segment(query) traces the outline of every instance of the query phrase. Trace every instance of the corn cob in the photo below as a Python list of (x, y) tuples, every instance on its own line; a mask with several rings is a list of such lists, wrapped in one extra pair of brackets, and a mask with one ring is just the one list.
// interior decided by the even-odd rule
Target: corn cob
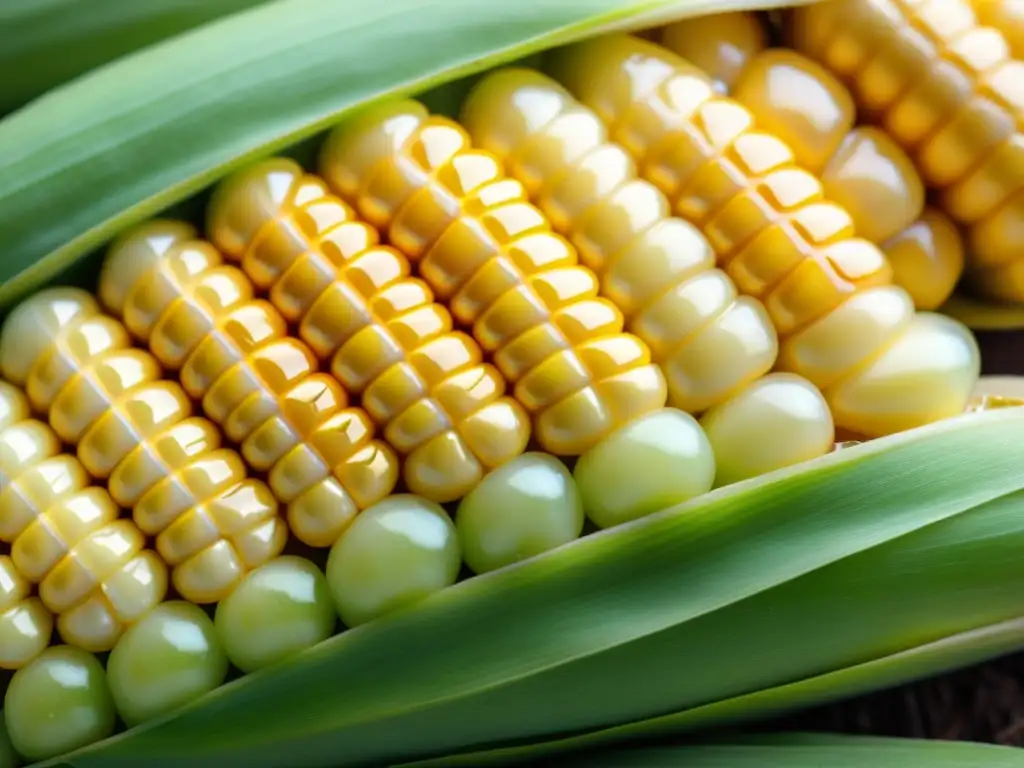
[(1024, 112), (1024, 62), (1013, 59), (1006, 38), (996, 29), (980, 25), (967, 0), (832, 0), (792, 11), (787, 31), (795, 48), (824, 66), (848, 86), (865, 118), (878, 125), (911, 156), (927, 187), (937, 192), (943, 210), (966, 228), (968, 261), (966, 278), (975, 288), (993, 298), (1024, 302), (1024, 137), (1019, 123)]
[[(23, 392), (5, 382), (0, 382), (0, 477), (4, 478), (0, 510), (0, 540), (11, 545), (11, 555), (3, 565), (0, 580), (6, 594), (25, 596), (28, 584), (39, 584), (40, 603), (57, 617), (57, 628), (65, 642), (95, 653), (110, 650), (126, 628), (163, 599), (167, 590), (167, 568), (154, 551), (145, 548), (145, 537), (132, 521), (119, 518), (119, 509), (104, 488), (92, 486), (87, 472), (75, 457), (62, 453), (60, 440), (48, 426), (30, 417), (30, 406)], [(52, 618), (33, 603), (23, 604), (25, 643), (32, 637), (45, 648), (52, 630)]]
[(410, 276), (409, 262), (395, 250), (379, 244), (379, 235), (371, 226), (357, 220), (351, 208), (329, 193), (322, 181), (306, 173), (294, 162), (281, 158), (256, 165), (225, 181), (215, 192), (208, 214), (210, 238), (230, 258), (238, 260), (258, 288), (270, 290), (270, 299), (288, 320), (299, 324), (299, 334), (351, 392), (362, 395), (362, 405), (383, 428), (386, 439), (405, 457), (405, 481), (412, 492), (441, 503), (462, 498), (486, 473), (524, 452), (529, 440), (530, 422), (522, 408), (505, 393), (506, 382), (494, 367), (483, 362), (479, 346), (466, 334), (453, 331), (451, 314), (437, 302), (426, 284)]
[(196, 603), (215, 602), (230, 592), (246, 572), (281, 552), (288, 534), (284, 521), (277, 517), (277, 501), (262, 482), (247, 478), (243, 460), (233, 451), (220, 448), (221, 435), (211, 421), (191, 416), (192, 404), (178, 383), (162, 380), (160, 365), (150, 353), (133, 348), (125, 326), (102, 313), (97, 302), (81, 289), (53, 288), (41, 291), (14, 309), (0, 331), (0, 370), (8, 380), (24, 387), (34, 408), (49, 414), (50, 427), (66, 443), (77, 446), (78, 460), (93, 477), (107, 481), (111, 497), (120, 507), (133, 509), (134, 522), (143, 533), (156, 537), (157, 553), (173, 568), (172, 581), (179, 594)]
[(340, 126), (328, 136), (321, 158), (321, 172), (329, 184), (374, 226), (387, 231), (390, 242), (416, 264), (420, 275), (449, 306), (457, 321), (472, 328), (474, 336), (515, 388), (516, 399), (533, 415), (536, 440), (547, 453), (576, 457), (634, 418), (663, 407), (667, 397), (666, 384), (645, 343), (623, 331), (624, 320), (616, 306), (598, 295), (599, 281), (591, 271), (579, 265), (576, 252), (567, 241), (553, 233), (546, 218), (529, 202), (521, 184), (504, 176), (499, 162), (487, 153), (472, 149), (467, 133), (452, 120), (430, 115), (421, 103), (403, 99)]
[(759, 129), (773, 133), (790, 147), (798, 164), (820, 177), (825, 196), (845, 208), (852, 217), (856, 234), (878, 245), (894, 267), (894, 282), (909, 292), (917, 309), (936, 309), (950, 296), (963, 270), (963, 248), (958, 230), (937, 208), (925, 208), (924, 186), (910, 158), (888, 135), (873, 126), (854, 126), (856, 114), (849, 90), (823, 68), (793, 50), (769, 49), (757, 14), (738, 12), (674, 23), (661, 30), (659, 37), (665, 47), (707, 71), (721, 92), (731, 96), (753, 113)]
[(166, 370), (177, 371), (187, 395), (202, 402), (205, 414), (223, 429), (228, 440), (241, 445), (241, 454), (255, 471), (269, 474), (268, 483), (277, 498), (288, 505), (289, 530), (307, 545), (324, 547), (332, 545), (358, 512), (390, 494), (398, 481), (398, 461), (391, 447), (374, 437), (374, 425), (364, 410), (348, 407), (348, 395), (333, 377), (318, 372), (318, 360), (304, 343), (288, 336), (287, 322), (269, 302), (254, 298), (254, 286), (239, 268), (226, 264), (210, 244), (196, 239), (195, 229), (182, 222), (156, 220), (131, 231), (112, 245), (101, 273), (99, 294), (103, 303), (153, 354)]
[(907, 429), (960, 413), (979, 374), (979, 354), (973, 337), (963, 326), (939, 315), (915, 314), (908, 294), (891, 283), (891, 271), (881, 251), (865, 240), (854, 237), (850, 213), (824, 197), (820, 181), (795, 163), (791, 149), (775, 136), (755, 128), (752, 113), (731, 99), (716, 95), (707, 75), (658, 45), (626, 35), (612, 35), (555, 51), (550, 62), (556, 75), (581, 102), (595, 111), (609, 126), (609, 136), (633, 155), (643, 175), (672, 201), (675, 213), (699, 225), (715, 250), (720, 264), (742, 291), (763, 301), (782, 340), (777, 368), (806, 377), (825, 392), (837, 426), (872, 437)]

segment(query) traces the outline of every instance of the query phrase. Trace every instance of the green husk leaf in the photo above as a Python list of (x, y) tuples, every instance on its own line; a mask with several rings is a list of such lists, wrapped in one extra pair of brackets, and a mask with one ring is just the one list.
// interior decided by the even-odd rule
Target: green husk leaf
[(0, 7), (0, 72), (9, 73), (0, 79), (0, 114), (14, 109), (81, 74), (124, 55), (207, 22), (262, 3), (266, 0), (99, 0), (4, 0)]
[(604, 751), (572, 758), (559, 764), (567, 768), (874, 768), (880, 767), (917, 768), (1021, 768), (1024, 764), (1024, 749), (974, 743), (794, 733), (773, 735), (733, 736), (727, 744), (710, 744), (693, 746), (640, 748)]
[(239, 164), (314, 136), (349, 110), (384, 97), (418, 92), (558, 44), (612, 29), (628, 29), (706, 12), (793, 4), (784, 0), (449, 0), (277, 0), (203, 26), (121, 58), (74, 81), (0, 121), (0, 154), (6, 166), (0, 177), (0, 225), (5, 247), (0, 264), (0, 305), (7, 305), (53, 278), (126, 227), (195, 194)]
[(464, 582), (400, 613), (342, 634), (286, 664), (235, 682), (167, 718), (63, 759), (70, 766), (93, 768), (127, 765), (218, 767), (350, 766), (427, 758), (577, 734), (707, 705), (841, 669), (1018, 616), (1021, 605), (1007, 585), (1024, 580), (1024, 472), (1024, 408), (974, 414), (858, 446), (764, 478), (738, 484), (626, 526), (593, 535), (527, 562)]
[(962, 292), (956, 292), (938, 311), (959, 320), (972, 329), (982, 331), (1004, 331), (1024, 328), (1024, 304), (1013, 304), (988, 302)]

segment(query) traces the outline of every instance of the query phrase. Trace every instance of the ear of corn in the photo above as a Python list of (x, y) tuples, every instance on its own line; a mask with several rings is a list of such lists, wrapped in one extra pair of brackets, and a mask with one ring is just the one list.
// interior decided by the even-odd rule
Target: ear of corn
[[(8, 318), (0, 363), (92, 475), (139, 518), (140, 503), (157, 489), (150, 461), (179, 446), (175, 490), (196, 494), (192, 460), (228, 478), (269, 533), (257, 556), (232, 569), (220, 559), (246, 532), (194, 505), (159, 505), (166, 519), (147, 527), (177, 575), (201, 553), (215, 552), (206, 580), (188, 598), (220, 601), (215, 614), (178, 601), (165, 602), (129, 626), (100, 673), (91, 655), (52, 647), (20, 671), (5, 714), (25, 755), (47, 758), (56, 750), (37, 708), (80, 702), (84, 712), (57, 748), (75, 751), (44, 764), (105, 767), (112, 762), (256, 766), (387, 763), (534, 740), (537, 755), (563, 748), (545, 741), (569, 732), (614, 742), (606, 727), (662, 714), (685, 729), (822, 698), (822, 674), (844, 675), (845, 685), (869, 687), (995, 653), (1018, 634), (1006, 624), (1019, 608), (1004, 584), (1019, 579), (1020, 410), (984, 412), (852, 448), (674, 506), (712, 484), (707, 439), (773, 438), (770, 419), (749, 425), (780, 372), (755, 379), (709, 408), (704, 432), (693, 418), (663, 405), (667, 384), (632, 390), (653, 397), (595, 424), (543, 418), (559, 407), (558, 387), (592, 410), (631, 400), (600, 374), (624, 349), (654, 381), (665, 375), (646, 342), (626, 326), (633, 312), (601, 293), (607, 266), (544, 214), (542, 201), (448, 119), (428, 117), (424, 157), (395, 144), (353, 155), (343, 145), (391, 109), (424, 113), (415, 101), (375, 105), (336, 131), (324, 157), (343, 156), (342, 171), (380, 155), (381, 164), (363, 169), (377, 199), (330, 200), (322, 183), (305, 175), (290, 206), (232, 206), (223, 186), (208, 235), (225, 254), (166, 220), (124, 235), (109, 253), (100, 306), (79, 288), (43, 290)], [(594, 11), (607, 29), (670, 15), (677, 3), (508, 5), (494, 24), (495, 8), (448, 0), (419, 9), (395, 3), (340, 14), (327, 0), (281, 0), (223, 23), (216, 36), (206, 28), (93, 74), (0, 126), (19, 139), (17, 184), (0, 176), (0, 223), (11, 225), (12, 298), (143, 217), (223, 176), (230, 167), (318, 131), (340, 111), (387, 94), (399, 94), (594, 31), (576, 24)], [(306, 350), (298, 373), (306, 382), (338, 357), (339, 330), (313, 309), (324, 287), (372, 288), (341, 256), (340, 232), (374, 234), (345, 215), (390, 223), (391, 246), (363, 245), (409, 259), (402, 278), (427, 284), (437, 306), (455, 299), (451, 318), (484, 354), (528, 352), (521, 371), (507, 353), (496, 364), (520, 405), (562, 450), (580, 454), (572, 474), (519, 449), (491, 469), (459, 505), (455, 523), (433, 501), (392, 495), (353, 516), (329, 556), (326, 575), (279, 553), (284, 530), (271, 489), (246, 476), (242, 455), (220, 448), (221, 431), (259, 462), (256, 439), (294, 429), (301, 437), (257, 444), (269, 456), (314, 442), (278, 396), (294, 382), (255, 363), (266, 349)], [(361, 328), (408, 343), (398, 368), (421, 347), (371, 291), (361, 299), (376, 312)], [(530, 366), (555, 358), (588, 365), (585, 385), (538, 376), (542, 398), (525, 388)], [(599, 522), (603, 503), (616, 523), (631, 505), (646, 519), (576, 542), (584, 510)], [(561, 485), (564, 503), (539, 503), (537, 493), (494, 493), (522, 476)], [(395, 420), (374, 417), (366, 389), (347, 395), (377, 423), (376, 441), (396, 440)], [(459, 271), (463, 243), (482, 246), (480, 275)], [(479, 577), (452, 587), (469, 542)], [(334, 630), (325, 591), (354, 628), (316, 644)], [(516, 343), (516, 320), (561, 352)], [(219, 689), (230, 661), (245, 670), (273, 667)], [(309, 593), (257, 611), (286, 584)], [(452, 43), (451, 22), (491, 31)], [(77, 138), (53, 142), (52, 109)], [(426, 383), (443, 384), (432, 359), (415, 370)], [(108, 742), (116, 710), (134, 729)], [(61, 162), (74, 168), (57, 185), (47, 180)], [(568, 264), (530, 273), (544, 255)], [(405, 196), (406, 204), (391, 212), (375, 204)], [(516, 565), (527, 545), (547, 553)], [(67, 215), (42, 218), (42, 201)], [(723, 233), (701, 233), (717, 252)], [(363, 370), (350, 359), (347, 384)], [(604, 311), (577, 316), (578, 304)], [(623, 684), (636, 673), (650, 685)], [(772, 637), (770, 659), (757, 654)]]

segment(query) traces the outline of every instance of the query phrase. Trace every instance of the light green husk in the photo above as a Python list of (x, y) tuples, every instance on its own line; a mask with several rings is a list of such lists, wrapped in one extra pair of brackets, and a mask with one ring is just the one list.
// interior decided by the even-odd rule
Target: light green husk
[(5, 75), (0, 78), (0, 114), (10, 111), (75, 77), (121, 56), (210, 21), (268, 1), (259, 0), (5, 0), (0, 5), (0, 69)]

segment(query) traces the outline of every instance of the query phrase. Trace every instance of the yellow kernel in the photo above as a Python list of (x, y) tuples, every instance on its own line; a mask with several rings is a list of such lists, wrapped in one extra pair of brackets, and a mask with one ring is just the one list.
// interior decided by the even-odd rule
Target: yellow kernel
[(256, 298), (253, 284), (239, 268), (225, 263), (212, 245), (198, 239), (195, 229), (183, 222), (156, 220), (127, 232), (110, 248), (100, 276), (100, 296), (110, 311), (123, 318), (127, 328), (146, 345), (165, 368), (177, 372), (188, 396), (202, 402), (205, 414), (223, 428), (228, 439), (239, 445), (249, 467), (268, 475), (269, 486), (277, 498), (287, 504), (291, 533), (309, 546), (331, 546), (357, 513), (390, 494), (398, 480), (398, 459), (391, 447), (375, 437), (373, 426), (364, 410), (349, 407), (347, 394), (335, 378), (319, 372), (319, 362), (305, 343), (290, 337), (287, 322), (270, 302)]
[[(10, 380), (25, 387), (36, 409), (48, 413), (50, 424), (62, 441), (77, 446), (78, 460), (95, 479), (106, 480), (114, 503), (133, 510), (133, 520), (144, 535), (156, 537), (156, 550), (172, 569), (172, 584), (185, 597), (196, 602), (214, 602), (228, 593), (246, 572), (277, 555), (283, 548), (287, 534), (285, 522), (277, 517), (277, 501), (264, 483), (248, 478), (238, 454), (220, 447), (220, 435), (209, 421), (191, 415), (193, 405), (179, 385), (162, 379), (161, 365), (149, 353), (132, 347), (128, 331), (113, 318), (103, 315), (96, 301), (80, 288), (49, 288), (22, 303), (8, 316), (0, 333), (0, 371)], [(108, 538), (89, 550), (91, 557), (113, 542)], [(123, 549), (124, 539), (114, 549)]]
[(699, 67), (710, 76), (719, 92), (728, 93), (734, 86), (750, 59), (767, 47), (768, 37), (764, 24), (755, 12), (727, 12), (704, 15), (667, 25), (658, 34), (657, 41)]
[(49, 645), (53, 628), (53, 616), (38, 597), (31, 596), (31, 586), (15, 566), (11, 558), (0, 554), (0, 669), (19, 669), (36, 657)]
[(580, 265), (571, 243), (553, 232), (547, 219), (528, 201), (523, 185), (505, 176), (500, 163), (492, 154), (472, 148), (466, 131), (449, 119), (430, 115), (418, 101), (392, 102), (338, 127), (328, 137), (321, 156), (321, 170), (328, 183), (368, 221), (386, 231), (389, 241), (406, 255), (439, 298), (448, 302), (456, 322), (473, 329), (473, 336), (515, 388), (515, 397), (533, 416), (536, 439), (546, 451), (560, 455), (579, 455), (613, 430), (664, 405), (667, 395), (665, 380), (640, 338), (624, 332), (622, 312), (599, 294), (598, 277)]
[[(706, 74), (663, 48), (621, 33), (576, 44), (552, 53), (551, 70), (576, 98), (603, 118), (610, 138), (627, 148), (643, 175), (667, 196), (677, 214), (697, 225), (714, 248), (720, 267), (731, 277), (741, 292), (762, 299), (781, 339), (777, 368), (802, 375), (823, 390), (837, 427), (875, 437), (961, 413), (980, 370), (977, 348), (965, 327), (909, 318), (910, 297), (892, 283), (892, 270), (879, 248), (856, 236), (849, 211), (826, 197), (820, 179), (797, 163), (791, 146), (759, 127), (753, 114), (734, 100), (714, 94)], [(907, 356), (907, 339), (913, 339), (920, 352)], [(911, 388), (919, 392), (916, 401), (908, 402)]]
[(963, 242), (959, 230), (939, 209), (928, 207), (920, 218), (910, 226), (883, 243), (881, 247), (892, 266), (894, 274), (894, 282), (902, 287), (911, 295), (915, 307), (919, 310), (934, 310), (942, 306), (952, 294), (962, 274), (965, 258)]
[(522, 407), (506, 394), (506, 380), (494, 366), (484, 361), (479, 345), (469, 336), (454, 329), (451, 315), (423, 280), (412, 277), (409, 262), (395, 249), (381, 244), (375, 228), (357, 218), (346, 204), (326, 191), (324, 183), (289, 160), (278, 158), (250, 167), (224, 182), (211, 201), (208, 227), (212, 241), (240, 263), (247, 274), (268, 289), (271, 301), (299, 328), (299, 335), (351, 393), (360, 395), (363, 408), (383, 430), (384, 437), (404, 458), (404, 479), (410, 491), (436, 502), (456, 501), (477, 485), (484, 474), (523, 453), (529, 441), (530, 422)]
[[(57, 616), (57, 627), (64, 642), (95, 652), (110, 650), (129, 625), (163, 599), (167, 590), (167, 569), (163, 562), (145, 546), (145, 538), (132, 521), (119, 518), (119, 508), (104, 489), (91, 485), (91, 478), (75, 457), (61, 453), (61, 443), (50, 428), (31, 417), (26, 395), (4, 381), (0, 386), (0, 540), (11, 545), (11, 555), (6, 560), (22, 580), (38, 584), (42, 606)], [(38, 618), (39, 609), (25, 604), (19, 610), (27, 617)]]

